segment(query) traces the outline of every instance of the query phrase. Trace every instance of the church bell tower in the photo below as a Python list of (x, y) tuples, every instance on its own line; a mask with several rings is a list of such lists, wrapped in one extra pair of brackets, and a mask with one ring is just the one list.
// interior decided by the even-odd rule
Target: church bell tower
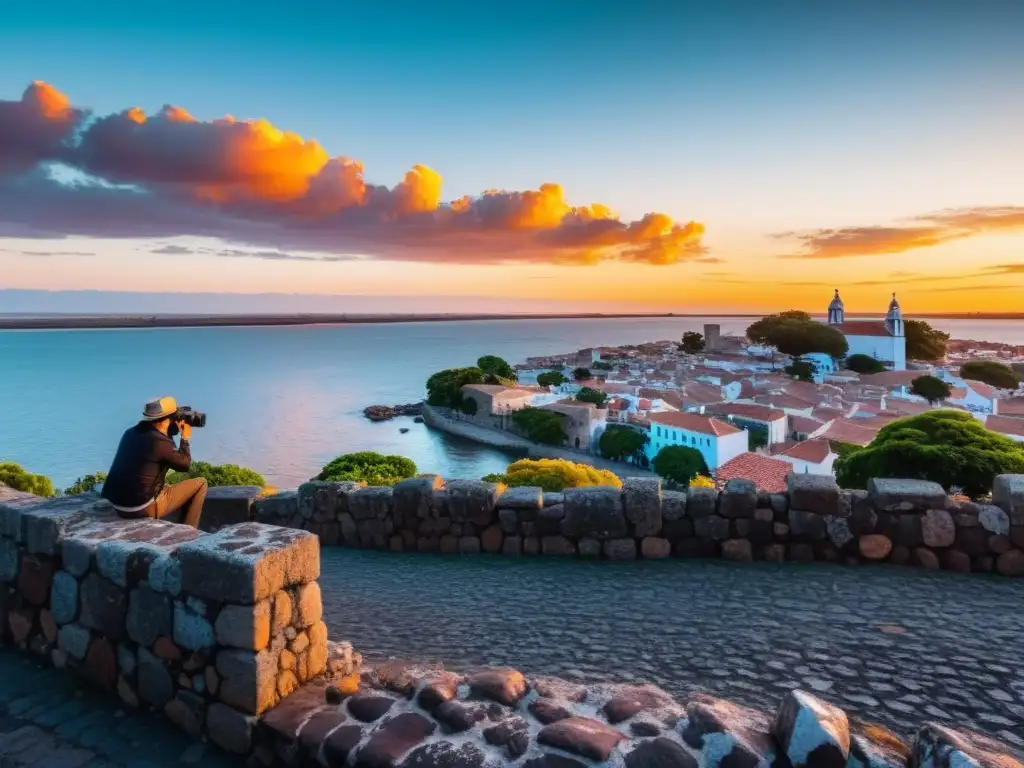
[(901, 309), (894, 291), (885, 320), (885, 326), (891, 336), (898, 337), (903, 337), (905, 334), (904, 321)]
[(844, 322), (845, 311), (843, 302), (839, 294), (839, 290), (837, 287), (834, 297), (831, 302), (828, 309), (828, 325), (842, 325)]

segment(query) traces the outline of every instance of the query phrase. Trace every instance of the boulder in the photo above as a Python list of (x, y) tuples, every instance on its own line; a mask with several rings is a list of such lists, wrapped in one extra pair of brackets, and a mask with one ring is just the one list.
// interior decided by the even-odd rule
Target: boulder
[(724, 542), (722, 546), (722, 559), (736, 562), (751, 562), (753, 558), (752, 546), (750, 541), (745, 539), (731, 539)]
[(999, 475), (994, 479), (992, 496), (994, 504), (1002, 509), (1009, 517), (1011, 526), (1024, 525), (1024, 473), (1014, 475)]
[[(641, 540), (641, 553), (643, 558), (648, 559), (661, 559), (669, 557), (671, 553), (671, 544), (666, 538), (646, 537)], [(582, 555), (582, 541), (580, 547)]]
[(118, 640), (124, 635), (128, 600), (126, 591), (112, 582), (95, 573), (90, 573), (81, 583), (81, 623), (85, 626), (98, 631), (112, 640)]
[(382, 768), (395, 765), (402, 756), (421, 743), (436, 730), (436, 725), (419, 713), (407, 712), (398, 715), (382, 724), (356, 753), (355, 764), (356, 768)]
[[(559, 535), (562, 530), (562, 524), (565, 517), (565, 507), (561, 504), (540, 509), (535, 523), (537, 532), (542, 536)], [(529, 522), (524, 525), (530, 525)]]
[(525, 695), (527, 688), (526, 680), (518, 670), (506, 668), (496, 668), (483, 671), (473, 675), (467, 680), (473, 694), (509, 706), (513, 706)]
[(839, 549), (841, 549), (854, 540), (855, 536), (850, 526), (851, 519), (830, 516), (824, 518), (827, 535), (832, 544)]
[(1004, 511), (999, 507), (994, 505), (985, 504), (979, 506), (977, 518), (980, 526), (993, 535), (1008, 535), (1010, 531), (1010, 519), (1008, 513)]
[(541, 551), (543, 555), (562, 556), (570, 556), (575, 554), (575, 546), (569, 539), (563, 536), (543, 536), (541, 540)]
[(621, 732), (598, 720), (584, 717), (571, 717), (545, 726), (538, 734), (537, 739), (538, 743), (557, 748), (597, 761), (604, 761), (608, 759), (617, 745), (626, 738)]
[(1024, 575), (1024, 552), (1015, 549), (998, 556), (995, 563), (995, 570), (1000, 574), (1006, 576), (1020, 576)]
[(945, 509), (927, 509), (921, 519), (922, 534), (924, 543), (928, 547), (940, 548), (952, 546), (955, 540), (956, 528), (951, 515)]
[(666, 737), (659, 737), (648, 741), (641, 742), (624, 757), (625, 768), (698, 768), (698, 762), (693, 756), (677, 743)]
[(564, 494), (564, 502), (565, 516), (561, 524), (561, 534), (576, 538), (588, 536), (604, 540), (627, 537), (628, 531), (622, 501), (622, 493), (616, 488), (600, 486), (567, 489)]
[(706, 768), (730, 768), (734, 766), (763, 766), (771, 764), (774, 750), (767, 719), (760, 713), (705, 694), (697, 694), (688, 703), (686, 709), (687, 717), (680, 736), (687, 745), (700, 752), (700, 765)]
[(685, 491), (669, 491), (663, 490), (661, 494), (662, 499), (661, 504), (663, 521), (666, 522), (676, 521), (686, 516), (687, 494)]
[[(546, 495), (540, 487), (519, 487), (507, 488), (501, 495), (498, 503), (501, 508), (537, 513), (543, 506), (550, 506), (557, 502), (552, 501), (552, 504), (546, 504)], [(523, 519), (533, 519), (527, 514)]]
[(945, 509), (948, 502), (947, 494), (940, 484), (930, 481), (913, 479), (873, 478), (868, 481), (868, 492), (876, 511), (923, 511), (929, 509)]
[(211, 740), (226, 751), (237, 754), (244, 755), (248, 753), (251, 747), (253, 730), (255, 726), (256, 719), (221, 703), (212, 703), (207, 711), (206, 722), (207, 732)]
[(539, 697), (530, 702), (528, 709), (531, 714), (540, 722), (545, 725), (562, 720), (566, 719), (572, 716), (572, 711), (557, 700), (543, 697)]
[(449, 514), (453, 523), (471, 523), (482, 526), (488, 526), (496, 521), (496, 505), (504, 489), (501, 485), (482, 481), (462, 480), (453, 480), (446, 484)]
[(1016, 759), (1006, 747), (993, 739), (973, 732), (956, 730), (934, 723), (927, 723), (918, 730), (911, 748), (909, 763), (917, 768), (997, 768), (1024, 768), (1024, 763)]
[(711, 516), (716, 514), (719, 494), (717, 489), (705, 488), (689, 488), (687, 492), (685, 509), (687, 516), (694, 519)]
[(143, 646), (148, 647), (152, 646), (160, 636), (167, 635), (172, 632), (170, 599), (165, 595), (158, 593), (143, 585), (132, 590), (129, 596), (126, 627), (129, 638)]
[(605, 555), (611, 560), (633, 560), (636, 558), (637, 550), (635, 539), (629, 538), (622, 538), (606, 541), (603, 546)]
[(601, 556), (602, 546), (601, 542), (593, 538), (582, 538), (578, 544), (578, 552), (581, 557), (594, 558), (598, 558)]
[(661, 478), (631, 477), (623, 480), (622, 503), (626, 519), (631, 523), (634, 537), (656, 536), (660, 531), (662, 525), (661, 492)]
[(841, 493), (834, 477), (822, 475), (791, 473), (787, 478), (789, 509), (837, 517), (843, 516), (849, 512), (841, 502)]
[(789, 512), (789, 518), (790, 536), (815, 541), (823, 540), (827, 534), (825, 517), (818, 513), (807, 511), (797, 508), (791, 508)]
[(893, 551), (893, 542), (887, 537), (880, 534), (868, 534), (860, 537), (858, 542), (860, 554), (868, 560), (884, 560)]
[(729, 537), (730, 529), (729, 520), (715, 515), (713, 516), (699, 517), (694, 520), (694, 528), (695, 534), (698, 538), (713, 541), (723, 541)]
[(435, 474), (401, 480), (393, 486), (392, 499), (392, 512), (396, 527), (400, 528), (413, 525), (419, 520), (430, 517), (434, 492), (442, 487), (443, 479)]
[(777, 712), (772, 728), (772, 733), (794, 768), (845, 768), (850, 752), (850, 734), (848, 718), (843, 710), (798, 689), (785, 696)]
[(931, 570), (938, 570), (940, 566), (938, 557), (934, 551), (924, 547), (918, 547), (913, 550), (913, 563), (920, 567)]

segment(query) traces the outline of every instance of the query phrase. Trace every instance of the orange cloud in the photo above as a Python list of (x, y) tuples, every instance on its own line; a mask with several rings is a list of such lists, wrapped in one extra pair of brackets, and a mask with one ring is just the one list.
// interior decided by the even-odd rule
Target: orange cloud
[[(40, 229), (51, 235), (139, 236), (141, 230), (160, 236), (209, 235), (280, 248), (363, 251), (376, 257), (482, 263), (529, 261), (587, 264), (613, 259), (665, 265), (702, 257), (703, 226), (695, 222), (679, 223), (662, 213), (649, 213), (635, 221), (623, 221), (606, 205), (572, 206), (560, 185), (549, 182), (532, 191), (490, 190), (444, 203), (441, 174), (424, 165), (416, 165), (392, 188), (366, 183), (362, 163), (345, 157), (333, 157), (316, 141), (279, 129), (265, 120), (198, 120), (182, 107), (165, 106), (153, 117), (136, 107), (89, 122), (53, 87), (35, 83), (20, 102), (0, 102), (0, 139), (13, 135), (14, 141), (0, 141), (0, 173), (21, 174), (49, 161), (62, 161), (102, 181), (97, 184), (62, 185), (30, 175), (0, 187), (0, 227)], [(48, 200), (49, 219), (37, 209), (42, 200)]]
[(957, 240), (995, 232), (1024, 229), (1024, 207), (1004, 206), (953, 209), (917, 217), (913, 221), (922, 223), (903, 226), (868, 226), (781, 233), (775, 237), (797, 240), (804, 248), (803, 252), (783, 255), (782, 258), (809, 259), (826, 259), (862, 256), (896, 254), (918, 249), (932, 247)]

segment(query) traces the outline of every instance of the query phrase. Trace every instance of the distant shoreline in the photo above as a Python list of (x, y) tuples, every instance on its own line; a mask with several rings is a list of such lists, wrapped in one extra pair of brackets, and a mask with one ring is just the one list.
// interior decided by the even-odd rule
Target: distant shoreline
[[(763, 313), (739, 314), (679, 313), (581, 313), (561, 314), (543, 313), (521, 314), (459, 314), (426, 313), (422, 314), (235, 314), (213, 315), (209, 314), (115, 315), (57, 315), (0, 315), (0, 330), (55, 330), (223, 327), (259, 327), (436, 322), (547, 320), (659, 319), (708, 317), (723, 318), (761, 318)], [(1010, 321), (1024, 320), (1023, 313), (964, 314), (934, 313), (925, 315), (932, 319), (944, 319)], [(849, 317), (875, 317), (848, 313)]]

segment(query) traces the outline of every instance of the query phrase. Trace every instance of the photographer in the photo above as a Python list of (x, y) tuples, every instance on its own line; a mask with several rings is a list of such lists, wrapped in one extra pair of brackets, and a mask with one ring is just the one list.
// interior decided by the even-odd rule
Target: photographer
[[(195, 478), (164, 487), (167, 470), (187, 471), (191, 464), (189, 441), (193, 422), (199, 427), (206, 421), (204, 416), (185, 409), (179, 409), (174, 398), (164, 397), (145, 404), (142, 420), (123, 434), (102, 491), (102, 497), (109, 500), (122, 518), (163, 518), (187, 506), (183, 522), (197, 529), (207, 491), (207, 481), (203, 478)], [(181, 434), (180, 447), (176, 447), (172, 437)]]

